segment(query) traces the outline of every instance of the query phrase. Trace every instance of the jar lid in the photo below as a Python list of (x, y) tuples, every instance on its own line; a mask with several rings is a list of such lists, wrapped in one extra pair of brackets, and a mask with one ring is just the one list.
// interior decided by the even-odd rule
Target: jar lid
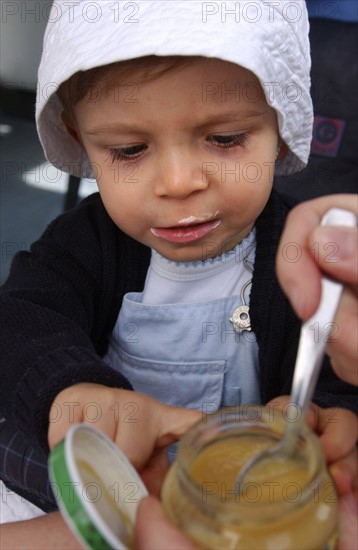
[(52, 450), (49, 457), (49, 473), (53, 491), (64, 519), (74, 534), (87, 549), (115, 550), (126, 550), (133, 546), (133, 533), (137, 507), (141, 499), (148, 494), (147, 490), (135, 469), (117, 446), (105, 435), (88, 425), (80, 424), (73, 426), (68, 432), (65, 439)]

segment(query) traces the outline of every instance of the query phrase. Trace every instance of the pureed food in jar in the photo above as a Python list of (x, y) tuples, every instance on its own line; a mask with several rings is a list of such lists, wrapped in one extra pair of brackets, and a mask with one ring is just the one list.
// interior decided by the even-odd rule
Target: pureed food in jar
[(333, 483), (327, 471), (318, 439), (306, 425), (294, 457), (284, 461), (266, 462), (254, 469), (241, 488), (235, 482), (242, 465), (259, 450), (275, 444), (282, 435), (284, 427), (284, 414), (271, 407), (253, 407), (223, 410), (208, 416), (191, 428), (180, 443), (178, 455), (165, 480), (162, 493), (164, 507), (170, 519), (200, 547), (211, 549), (227, 549), (318, 550), (335, 548), (337, 529), (337, 499)]

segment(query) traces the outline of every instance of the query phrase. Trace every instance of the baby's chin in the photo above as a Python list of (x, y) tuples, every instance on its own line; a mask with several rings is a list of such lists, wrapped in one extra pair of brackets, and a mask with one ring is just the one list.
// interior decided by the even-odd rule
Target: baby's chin
[(244, 239), (240, 237), (241, 238), (235, 238), (219, 244), (212, 241), (206, 241), (187, 244), (180, 244), (167, 246), (162, 243), (155, 244), (152, 248), (163, 257), (171, 261), (176, 262), (183, 263), (201, 261), (201, 262), (217, 258), (234, 249)]
[(159, 248), (155, 248), (156, 252), (166, 259), (178, 263), (187, 263), (191, 262), (204, 261), (209, 258), (202, 253), (204, 252), (196, 253), (191, 251), (183, 250), (176, 250), (167, 252), (158, 247)]

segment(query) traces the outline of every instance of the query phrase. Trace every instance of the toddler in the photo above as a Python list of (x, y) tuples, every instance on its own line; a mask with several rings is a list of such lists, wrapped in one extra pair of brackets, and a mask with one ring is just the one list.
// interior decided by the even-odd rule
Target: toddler
[[(1, 467), (2, 478), (11, 487), (48, 511), (54, 506), (47, 479), (46, 452), (64, 437), (73, 422), (90, 422), (115, 440), (149, 480), (153, 464), (165, 466), (164, 452), (201, 413), (251, 403), (264, 404), (290, 392), (300, 324), (278, 284), (275, 274), (275, 256), (285, 220), (293, 202), (273, 191), (274, 174), (289, 174), (303, 169), (309, 156), (312, 122), (312, 106), (310, 95), (308, 26), (305, 2), (205, 2), (189, 1), (83, 2), (55, 2), (49, 19), (39, 73), (37, 112), (38, 131), (48, 160), (57, 168), (81, 177), (95, 177), (100, 191), (54, 221), (28, 252), (20, 252), (14, 260), (10, 275), (1, 291), (2, 339), (1, 343), (3, 416), (1, 435), (5, 452)], [(327, 410), (327, 419), (337, 423), (337, 432), (348, 433), (344, 446), (333, 452), (332, 462), (353, 456), (355, 437), (346, 427), (355, 420), (350, 410), (357, 410), (357, 389), (337, 379), (327, 360), (322, 370), (313, 401)], [(288, 262), (299, 261), (299, 251), (294, 245), (281, 250)]]

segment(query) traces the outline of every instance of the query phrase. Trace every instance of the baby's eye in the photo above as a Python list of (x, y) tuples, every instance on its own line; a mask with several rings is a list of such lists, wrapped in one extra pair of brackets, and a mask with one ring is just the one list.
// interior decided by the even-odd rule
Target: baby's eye
[(243, 147), (246, 145), (249, 136), (245, 132), (240, 134), (228, 135), (212, 135), (207, 138), (209, 142), (219, 148), (225, 149), (226, 148), (232, 148), (240, 146)]
[(133, 146), (120, 148), (112, 148), (108, 151), (112, 162), (116, 161), (125, 160), (131, 160), (136, 158), (140, 156), (147, 148), (147, 146), (143, 144)]

